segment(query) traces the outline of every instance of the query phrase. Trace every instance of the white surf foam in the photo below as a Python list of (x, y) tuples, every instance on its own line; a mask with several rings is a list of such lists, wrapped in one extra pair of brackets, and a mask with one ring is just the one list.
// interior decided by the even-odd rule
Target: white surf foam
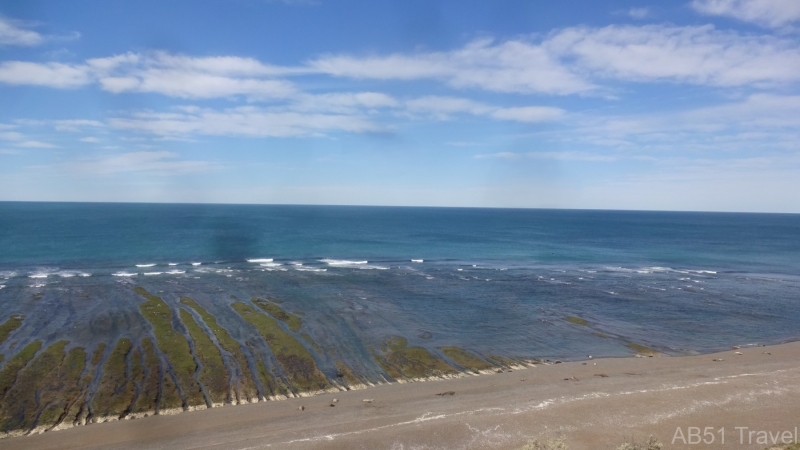
[(89, 277), (93, 274), (89, 273), (80, 273), (79, 276), (84, 277)]
[(136, 267), (143, 268), (147, 268), (156, 266), (156, 264), (154, 263), (150, 263), (146, 264), (136, 264)]
[(47, 278), (48, 276), (48, 274), (44, 273), (37, 273), (29, 275), (29, 278), (39, 279), (40, 278)]
[(248, 259), (247, 262), (254, 263), (266, 263), (273, 262), (273, 258), (259, 258), (257, 259)]
[(6, 287), (6, 285), (0, 285), (0, 289), (2, 289)]
[(175, 263), (168, 263), (169, 266), (176, 266), (179, 264)]
[(75, 273), (67, 272), (61, 272), (57, 274), (57, 275), (63, 278), (71, 278), (76, 276), (76, 274)]
[(281, 263), (267, 262), (265, 263), (258, 264), (261, 266), (264, 267), (279, 267), (283, 265)]
[(131, 277), (139, 275), (136, 273), (119, 272), (115, 273), (113, 273), (112, 276), (123, 277)]
[(319, 261), (327, 264), (331, 266), (347, 266), (360, 265), (364, 265), (368, 263), (368, 261), (355, 261), (345, 260), (327, 259), (323, 259)]
[(193, 266), (199, 266), (203, 263), (199, 262), (194, 262), (190, 264)]
[(186, 271), (177, 270), (174, 270), (166, 272), (168, 274), (184, 274), (185, 272)]
[(163, 272), (145, 272), (144, 275), (147, 276), (152, 276), (159, 275), (163, 274)]
[(386, 270), (390, 269), (388, 267), (373, 265), (361, 265), (357, 267), (362, 270)]
[(416, 263), (422, 263), (425, 261), (422, 259), (411, 259), (411, 262)]
[(309, 272), (326, 272), (327, 270), (328, 269), (321, 268), (301, 267), (297, 267), (294, 269), (298, 271)]

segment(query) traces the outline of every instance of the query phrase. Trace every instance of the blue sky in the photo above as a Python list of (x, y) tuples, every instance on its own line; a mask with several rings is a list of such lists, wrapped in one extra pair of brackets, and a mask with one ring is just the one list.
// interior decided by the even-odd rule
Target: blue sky
[(800, 212), (800, 2), (794, 0), (566, 1), (328, 1), (206, 0), (184, 1), (0, 1), (0, 200), (350, 204)]

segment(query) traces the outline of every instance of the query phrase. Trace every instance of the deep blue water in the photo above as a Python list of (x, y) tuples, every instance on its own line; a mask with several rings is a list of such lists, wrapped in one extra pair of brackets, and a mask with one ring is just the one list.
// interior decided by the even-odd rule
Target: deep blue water
[[(800, 215), (552, 210), (303, 206), (42, 203), (0, 203), (0, 299), (0, 320), (15, 312), (27, 315), (20, 336), (85, 342), (141, 333), (145, 326), (136, 316), (139, 300), (130, 288), (139, 284), (173, 302), (182, 294), (194, 297), (234, 328), (234, 315), (228, 306), (232, 297), (270, 296), (282, 299), (288, 307), (304, 311), (318, 342), (353, 360), (366, 356), (368, 347), (391, 335), (405, 335), (412, 343), (432, 347), (454, 344), (480, 351), (522, 356), (628, 355), (627, 342), (642, 343), (672, 354), (709, 351), (736, 345), (780, 342), (800, 337)], [(586, 318), (589, 328), (564, 321), (566, 315)], [(361, 371), (375, 370), (364, 362)]]

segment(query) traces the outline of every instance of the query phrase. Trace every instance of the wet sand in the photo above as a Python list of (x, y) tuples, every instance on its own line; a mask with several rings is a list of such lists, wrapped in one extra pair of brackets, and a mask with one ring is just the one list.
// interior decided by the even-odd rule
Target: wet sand
[[(254, 449), (518, 449), (529, 439), (563, 435), (571, 450), (613, 449), (630, 436), (642, 440), (654, 433), (668, 448), (765, 449), (749, 431), (792, 432), (800, 425), (800, 342), (775, 346), (747, 348), (710, 355), (671, 357), (597, 359), (532, 367), (508, 372), (437, 381), (382, 385), (367, 389), (279, 401), (225, 407), (172, 415), (96, 424), (0, 441), (1, 449), (57, 449), (90, 448), (127, 449), (155, 448)], [(689, 427), (713, 427), (714, 444), (689, 445)], [(679, 439), (670, 446), (679, 426), (688, 444)], [(719, 442), (724, 428), (725, 444)], [(436, 395), (453, 391), (454, 395)]]

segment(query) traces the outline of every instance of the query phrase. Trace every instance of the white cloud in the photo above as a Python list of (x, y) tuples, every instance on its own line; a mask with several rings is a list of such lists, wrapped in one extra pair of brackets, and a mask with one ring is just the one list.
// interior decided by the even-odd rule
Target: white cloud
[(602, 28), (570, 28), (559, 32), (550, 37), (545, 44), (552, 52), (576, 59), (575, 63), (592, 74), (624, 80), (645, 81), (657, 81), (662, 80), (706, 85), (729, 86), (794, 82), (800, 80), (800, 49), (795, 41), (769, 36), (742, 35), (734, 32), (716, 30), (713, 26), (681, 27), (657, 25), (641, 26), (610, 26)]
[(91, 143), (99, 143), (100, 141), (98, 138), (89, 136), (90, 137), (85, 137), (80, 139), (79, 138), (80, 142)]
[(18, 61), (0, 62), (0, 82), (18, 85), (34, 85), (58, 88), (73, 88), (90, 83), (92, 79), (90, 73), (85, 66), (80, 66), (58, 63), (35, 63)]
[(530, 106), (526, 107), (522, 107), (500, 108), (492, 112), (491, 116), (497, 119), (531, 123), (553, 120), (564, 115), (565, 111), (559, 108), (538, 106)]
[(461, 113), (466, 113), (479, 116), (486, 116), (501, 120), (507, 120), (532, 123), (553, 120), (563, 115), (565, 111), (559, 108), (538, 106), (516, 107), (503, 108), (489, 105), (464, 98), (435, 96), (428, 96), (406, 101), (406, 108), (411, 114), (420, 113), (429, 114), (440, 120), (448, 120), (452, 114)]
[(713, 106), (680, 111), (616, 116), (586, 116), (574, 113), (566, 127), (549, 132), (545, 138), (563, 145), (590, 145), (618, 151), (628, 152), (629, 156), (642, 160), (662, 161), (682, 155), (690, 155), (693, 160), (707, 155), (725, 156), (793, 152), (800, 152), (800, 96), (784, 96), (772, 94), (754, 94), (742, 99)]
[(691, 4), (696, 11), (704, 14), (731, 17), (742, 21), (755, 23), (762, 26), (774, 28), (783, 27), (800, 20), (800, 3), (796, 0), (693, 0)]
[(617, 156), (578, 151), (536, 151), (532, 152), (519, 153), (511, 152), (501, 152), (489, 154), (481, 154), (475, 155), (475, 159), (489, 159), (512, 160), (517, 160), (525, 158), (530, 159), (543, 159), (565, 161), (602, 162), (611, 162), (619, 159)]
[(19, 147), (32, 148), (57, 148), (57, 146), (52, 144), (35, 140), (27, 140), (14, 144)]
[(359, 132), (380, 132), (386, 129), (359, 115), (337, 114), (305, 113), (290, 111), (277, 111), (249, 106), (221, 110), (194, 108), (187, 108), (182, 111), (172, 113), (142, 112), (136, 113), (129, 117), (112, 118), (108, 121), (112, 127), (146, 132), (162, 136), (217, 135), (259, 137), (287, 137), (317, 135), (336, 131)]
[(636, 19), (641, 20), (648, 18), (651, 14), (649, 8), (632, 8), (628, 10), (628, 15), (632, 18)]
[(406, 101), (406, 108), (413, 113), (420, 113), (431, 114), (441, 119), (447, 119), (451, 114), (458, 113), (467, 113), (475, 115), (483, 115), (491, 112), (493, 108), (485, 104), (464, 98), (439, 96), (426, 96)]
[(770, 35), (754, 35), (718, 30), (711, 25), (694, 26), (645, 25), (641, 26), (574, 27), (557, 30), (543, 37), (520, 38), (501, 42), (481, 38), (453, 51), (365, 56), (329, 55), (312, 60), (300, 67), (283, 67), (266, 64), (255, 59), (235, 56), (197, 57), (170, 54), (165, 52), (129, 53), (86, 60), (83, 64), (40, 63), (13, 61), (0, 63), (0, 82), (66, 88), (95, 84), (104, 90), (115, 93), (133, 92), (162, 94), (166, 96), (189, 99), (244, 97), (250, 100), (278, 99), (292, 101), (298, 110), (324, 109), (316, 104), (343, 111), (349, 108), (377, 108), (398, 106), (396, 100), (384, 94), (364, 92), (360, 93), (311, 95), (302, 92), (286, 77), (316, 74), (363, 79), (406, 81), (425, 79), (439, 80), (454, 88), (474, 88), (505, 93), (569, 95), (602, 93), (602, 87), (596, 83), (603, 79), (643, 82), (672, 82), (735, 87), (743, 86), (764, 87), (800, 81), (800, 46), (796, 40)]
[(54, 124), (57, 131), (62, 131), (75, 132), (80, 131), (85, 128), (101, 128), (105, 126), (102, 122), (94, 120), (78, 119), (71, 119), (69, 120), (56, 120)]
[(386, 94), (374, 92), (358, 92), (354, 93), (332, 93), (315, 95), (305, 94), (301, 94), (295, 97), (289, 107), (295, 111), (320, 111), (338, 113), (355, 113), (363, 109), (377, 109), (395, 107), (399, 105), (398, 100)]
[(5, 132), (0, 132), (0, 140), (13, 141), (18, 141), (24, 139), (24, 135), (18, 132), (14, 131), (3, 131)]
[(294, 73), (299, 70), (266, 65), (252, 58), (246, 58), (229, 56), (211, 57), (191, 57), (183, 55), (175, 55), (164, 52), (155, 52), (147, 54), (128, 53), (105, 58), (89, 59), (86, 64), (94, 70), (102, 89), (115, 93), (128, 92), (142, 92), (157, 93), (180, 98), (212, 98), (242, 95), (259, 98), (283, 98), (294, 94), (296, 90), (289, 81), (271, 79), (276, 76)]
[(627, 81), (650, 82), (666, 81), (721, 86), (765, 85), (800, 81), (800, 47), (795, 40), (768, 35), (757, 36), (717, 30), (712, 26), (684, 26), (646, 25), (642, 26), (573, 27), (557, 30), (540, 41), (519, 39), (497, 43), (488, 39), (477, 40), (455, 51), (359, 57), (344, 55), (330, 55), (311, 61), (308, 66), (318, 71), (335, 76), (389, 80), (437, 79), (457, 88), (473, 87), (496, 92), (563, 94), (583, 94), (599, 90), (594, 78), (609, 78)]
[(492, 39), (482, 39), (473, 42), (460, 49), (449, 52), (436, 52), (407, 55), (399, 54), (363, 57), (336, 55), (325, 56), (309, 62), (310, 67), (320, 72), (335, 76), (389, 80), (438, 79), (458, 88), (475, 87), (492, 91), (507, 92), (561, 94), (585, 93), (595, 88), (592, 84), (568, 69), (540, 45), (520, 40), (512, 40), (496, 44)]
[(288, 97), (294, 93), (295, 89), (291, 83), (282, 80), (241, 79), (202, 73), (152, 69), (139, 73), (133, 77), (107, 77), (99, 80), (103, 89), (114, 93), (129, 92), (158, 93), (172, 97), (185, 98), (215, 98), (242, 95), (255, 97), (278, 98)]
[(5, 45), (32, 46), (39, 45), (44, 41), (44, 37), (40, 34), (27, 28), (22, 22), (16, 21), (0, 16), (0, 46)]
[(283, 98), (296, 94), (296, 88), (288, 81), (269, 78), (281, 73), (303, 72), (305, 69), (286, 69), (267, 66), (251, 58), (225, 57), (195, 58), (158, 52), (150, 54), (128, 53), (105, 58), (90, 59), (83, 64), (39, 63), (11, 61), (0, 64), (0, 82), (22, 85), (37, 85), (58, 88), (76, 87), (96, 83), (104, 90), (115, 93), (130, 92), (155, 93), (182, 98), (213, 98), (243, 95), (254, 98)]
[(68, 170), (81, 174), (104, 175), (127, 172), (150, 172), (162, 175), (169, 175), (205, 172), (219, 168), (216, 164), (205, 161), (187, 160), (180, 159), (178, 154), (166, 151), (142, 151), (118, 154), (109, 156), (105, 155), (66, 164)]

